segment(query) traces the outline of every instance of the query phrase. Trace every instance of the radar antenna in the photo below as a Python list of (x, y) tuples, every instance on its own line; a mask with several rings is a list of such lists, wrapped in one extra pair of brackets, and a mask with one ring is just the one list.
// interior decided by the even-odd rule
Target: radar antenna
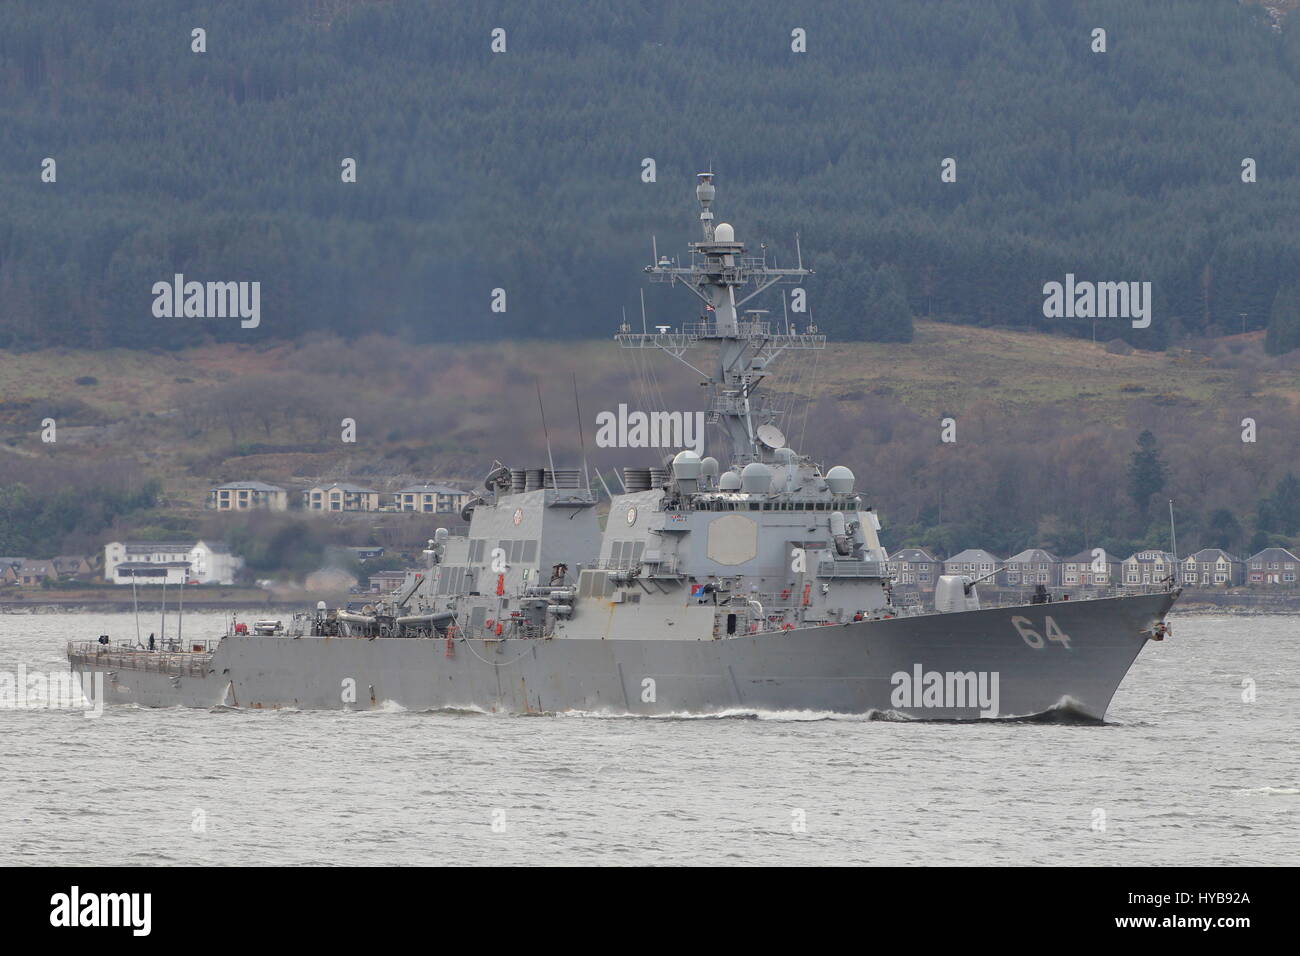
[[(708, 422), (722, 426), (731, 441), (733, 463), (771, 459), (774, 449), (758, 439), (758, 428), (772, 423), (778, 414), (764, 398), (755, 394), (772, 363), (788, 350), (824, 350), (826, 337), (814, 332), (774, 331), (762, 310), (752, 310), (742, 320), (737, 309), (777, 283), (798, 283), (814, 272), (803, 267), (800, 243), (796, 236), (798, 266), (787, 270), (767, 265), (766, 256), (747, 256), (744, 244), (736, 240), (733, 227), (726, 222), (715, 224), (712, 207), (716, 192), (711, 171), (697, 174), (696, 196), (701, 208), (699, 218), (704, 241), (690, 243), (690, 265), (682, 265), (655, 250), (656, 261), (645, 269), (650, 281), (684, 286), (704, 303), (704, 313), (698, 322), (681, 324), (676, 330), (661, 326), (657, 333), (619, 331), (615, 338), (623, 348), (662, 350), (707, 380), (711, 393)], [(689, 350), (714, 342), (718, 343), (717, 371), (709, 376), (684, 357)]]

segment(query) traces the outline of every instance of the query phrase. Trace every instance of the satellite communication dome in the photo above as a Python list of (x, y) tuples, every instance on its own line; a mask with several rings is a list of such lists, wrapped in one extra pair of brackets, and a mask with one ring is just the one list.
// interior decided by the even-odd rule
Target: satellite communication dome
[(855, 477), (852, 471), (844, 466), (834, 466), (827, 473), (825, 477), (828, 488), (834, 494), (849, 494), (853, 492)]
[(697, 453), (691, 450), (682, 450), (672, 459), (672, 468), (675, 479), (684, 480), (695, 480), (700, 477), (702, 469), (702, 462)]
[(766, 465), (760, 462), (751, 462), (742, 468), (741, 477), (742, 490), (747, 493), (764, 493), (769, 490), (772, 479), (772, 470)]
[(733, 470), (729, 470), (721, 475), (718, 484), (719, 490), (734, 492), (740, 490), (742, 483), (740, 474)]
[(701, 464), (701, 474), (706, 477), (718, 477), (720, 468), (717, 458), (710, 456), (702, 459)]
[(714, 240), (717, 242), (723, 242), (730, 243), (735, 241), (734, 227), (728, 223), (723, 222), (716, 225), (714, 232)]

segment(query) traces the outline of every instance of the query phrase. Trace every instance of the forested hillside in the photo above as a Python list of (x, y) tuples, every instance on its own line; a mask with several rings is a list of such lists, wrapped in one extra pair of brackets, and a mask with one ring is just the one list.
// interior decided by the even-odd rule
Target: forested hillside
[[(1084, 279), (1153, 282), (1153, 324), (1145, 331), (1115, 320), (1101, 333), (1155, 348), (1188, 334), (1262, 328), (1275, 313), (1274, 351), (1300, 342), (1300, 168), (1300, 15), (1275, 30), (1265, 9), (1228, 0), (1008, 0), (778, 3), (767, 0), (548, 3), (405, 0), (240, 0), (211, 3), (49, 1), (0, 4), (0, 348), (185, 346), (208, 338), (257, 342), (318, 330), (353, 336), (380, 331), (419, 340), (607, 336), (624, 306), (633, 314), (652, 232), (673, 253), (691, 238), (693, 173), (710, 165), (719, 173), (719, 217), (736, 221), (740, 237), (789, 263), (800, 233), (815, 321), (838, 338), (910, 339), (912, 316), (1091, 335), (1089, 322), (1044, 318), (1042, 284), (1073, 273)], [(153, 284), (182, 272), (188, 279), (262, 282), (261, 326), (244, 330), (237, 319), (156, 319), (150, 310)], [(651, 319), (686, 319), (654, 291)], [(507, 290), (507, 312), (490, 312), (491, 289)], [(940, 162), (956, 159), (956, 182), (940, 182)], [(1107, 52), (1091, 51), (1093, 28), (1106, 29)], [(791, 52), (793, 29), (806, 30), (807, 53)], [(206, 53), (191, 52), (193, 28), (206, 30)], [(491, 31), (505, 29), (506, 53), (491, 52)], [(1245, 157), (1256, 160), (1258, 182), (1241, 181)], [(657, 182), (641, 181), (644, 158), (656, 160)], [(341, 163), (357, 160), (356, 183), (342, 182)], [(41, 181), (44, 158), (57, 160), (56, 181)]]

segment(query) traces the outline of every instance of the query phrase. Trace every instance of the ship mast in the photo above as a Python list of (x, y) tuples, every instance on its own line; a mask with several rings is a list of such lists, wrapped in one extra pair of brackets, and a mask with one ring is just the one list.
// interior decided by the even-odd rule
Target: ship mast
[[(625, 322), (615, 338), (623, 348), (660, 349), (707, 379), (711, 395), (707, 421), (721, 426), (730, 440), (733, 466), (754, 460), (769, 460), (775, 446), (783, 443), (778, 429), (760, 431), (764, 425), (772, 425), (778, 413), (756, 391), (771, 364), (786, 350), (823, 350), (826, 338), (810, 323), (803, 333), (774, 331), (759, 311), (741, 319), (737, 309), (777, 283), (798, 283), (814, 272), (802, 266), (801, 255), (797, 268), (783, 269), (768, 266), (765, 256), (747, 256), (744, 244), (736, 240), (733, 228), (727, 223), (714, 224), (713, 203), (715, 192), (712, 172), (699, 173), (696, 195), (701, 207), (700, 220), (704, 240), (690, 243), (691, 256), (689, 266), (663, 255), (644, 270), (652, 282), (681, 283), (705, 304), (700, 322), (683, 324), (676, 331), (661, 325), (657, 333), (634, 334)], [(684, 358), (688, 350), (713, 341), (719, 344), (716, 372), (709, 376)]]

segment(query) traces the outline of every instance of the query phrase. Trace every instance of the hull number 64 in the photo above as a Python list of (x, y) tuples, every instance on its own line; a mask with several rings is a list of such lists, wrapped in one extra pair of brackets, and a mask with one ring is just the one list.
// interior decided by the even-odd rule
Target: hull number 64
[(1051, 615), (1046, 615), (1043, 627), (1046, 637), (1046, 642), (1043, 634), (1034, 629), (1033, 624), (1029, 619), (1021, 616), (1013, 616), (1011, 620), (1017, 631), (1028, 646), (1035, 649), (1042, 649), (1048, 641), (1056, 642), (1066, 649), (1070, 649), (1070, 638), (1059, 627)]

